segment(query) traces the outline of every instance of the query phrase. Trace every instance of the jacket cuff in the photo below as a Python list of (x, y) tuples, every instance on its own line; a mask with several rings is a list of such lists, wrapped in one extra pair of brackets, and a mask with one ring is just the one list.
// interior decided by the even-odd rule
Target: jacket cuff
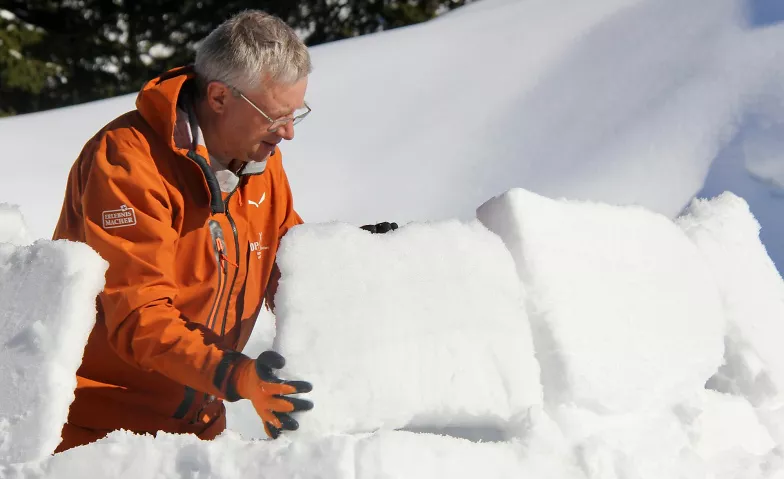
[(242, 361), (249, 358), (245, 355), (236, 351), (226, 351), (216, 369), (213, 383), (216, 388), (223, 393), (224, 399), (230, 402), (235, 402), (241, 398), (236, 389), (233, 379), (233, 373), (236, 365)]

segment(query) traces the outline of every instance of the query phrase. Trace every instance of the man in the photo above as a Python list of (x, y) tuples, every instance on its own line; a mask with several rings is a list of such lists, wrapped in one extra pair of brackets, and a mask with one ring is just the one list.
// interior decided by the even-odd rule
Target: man
[(175, 69), (145, 84), (136, 99), (136, 109), (112, 121), (87, 142), (70, 172), (63, 207), (53, 238), (85, 242), (110, 263), (104, 290), (97, 300), (97, 315), (77, 377), (77, 389), (57, 452), (94, 441), (117, 429), (145, 432), (192, 433), (211, 440), (225, 429), (225, 400), (251, 399), (270, 437), (299, 426), (289, 413), (311, 409), (313, 403), (291, 395), (312, 390), (306, 381), (280, 381), (272, 370), (283, 367), (283, 357), (268, 351), (254, 360), (240, 353), (248, 339), (265, 296), (271, 302), (276, 285), (274, 261), (280, 238), (292, 227), (303, 222), (295, 210), (277, 143), (294, 138), (294, 125), (311, 112), (304, 100), (311, 63), (306, 47), (283, 21), (259, 11), (246, 11), (224, 22), (199, 45), (194, 66)]

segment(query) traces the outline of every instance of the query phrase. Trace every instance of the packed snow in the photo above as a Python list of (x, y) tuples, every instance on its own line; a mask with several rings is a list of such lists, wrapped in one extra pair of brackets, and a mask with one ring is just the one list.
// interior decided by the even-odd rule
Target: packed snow
[[(119, 431), (96, 443), (52, 456), (73, 392), (75, 372), (92, 322), (106, 264), (84, 245), (34, 239), (50, 236), (60, 210), (67, 173), (83, 144), (104, 124), (133, 106), (134, 95), (0, 121), (0, 145), (8, 161), (0, 182), (0, 206), (0, 341), (0, 478), (136, 477), (473, 478), (645, 479), (678, 478), (784, 478), (784, 362), (777, 339), (784, 336), (784, 284), (778, 270), (784, 266), (784, 187), (781, 132), (784, 124), (784, 13), (769, 0), (653, 0), (482, 0), (425, 24), (316, 47), (308, 99), (314, 110), (283, 150), (298, 209), (309, 224), (294, 228), (283, 242), (277, 318), (263, 312), (245, 352), (251, 355), (275, 347), (290, 359), (280, 375), (314, 382), (315, 410), (299, 415), (302, 431), (264, 442), (260, 421), (246, 400), (227, 405), (229, 430), (213, 442), (163, 433), (154, 438)], [(395, 219), (402, 228), (384, 235), (369, 235), (355, 225)]]
[(413, 224), (383, 235), (374, 235), (350, 225), (304, 225), (284, 236), (277, 259), (283, 276), (276, 297), (278, 328), (275, 349), (285, 355), (290, 373), (315, 385), (311, 397), (319, 405), (302, 423), (299, 434), (351, 433), (390, 429), (437, 430), (443, 428), (482, 427), (497, 431), (495, 437), (514, 434), (509, 428), (526, 413), (528, 407), (543, 400), (523, 296), (510, 254), (498, 237), (476, 222), (470, 225), (452, 221), (439, 224)]
[[(60, 441), (60, 432), (66, 420), (76, 385), (76, 370), (80, 364), (84, 347), (95, 320), (95, 298), (104, 286), (104, 274), (109, 265), (85, 244), (41, 240), (29, 246), (18, 246), (5, 242), (0, 243), (0, 320), (3, 326), (0, 341), (0, 462), (22, 462), (44, 458), (52, 453)], [(9, 210), (1, 208), (0, 216), (9, 217)]]

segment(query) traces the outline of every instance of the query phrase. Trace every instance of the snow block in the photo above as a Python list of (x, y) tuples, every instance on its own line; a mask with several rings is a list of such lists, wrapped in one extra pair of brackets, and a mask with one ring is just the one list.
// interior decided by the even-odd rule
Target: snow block
[(0, 322), (3, 326), (0, 336), (0, 385), (0, 463), (22, 462), (41, 458), (51, 454), (59, 443), (62, 426), (66, 422), (69, 406), (74, 397), (76, 375), (89, 334), (94, 324), (96, 310), (95, 301), (104, 284), (104, 274), (109, 265), (85, 244), (62, 241), (54, 242), (41, 240), (29, 246), (0, 245)]
[(0, 243), (9, 243), (19, 245), (29, 244), (32, 241), (20, 210), (18, 206), (0, 203)]
[(276, 349), (287, 358), (286, 376), (312, 381), (315, 409), (301, 417), (300, 435), (404, 428), (433, 433), (440, 428), (489, 428), (502, 433), (532, 404), (541, 404), (541, 387), (521, 290), (512, 259), (500, 239), (476, 221), (469, 224), (450, 221), (432, 224), (410, 224), (387, 234), (371, 234), (354, 226), (342, 224), (304, 225), (294, 228), (284, 237), (278, 257), (282, 277), (275, 301), (278, 322)]
[(555, 201), (521, 189), (514, 189), (485, 203), (477, 211), (479, 219), (502, 238), (513, 255), (528, 298), (530, 320), (542, 373), (545, 401), (549, 405), (572, 404), (601, 413), (621, 413), (673, 404), (701, 389), (722, 362), (725, 320), (720, 296), (709, 269), (696, 248), (673, 222), (661, 215), (636, 207), (622, 207), (584, 202)]
[(698, 247), (710, 265), (714, 278), (723, 296), (728, 325), (725, 356), (725, 363), (709, 383), (710, 387), (720, 391), (745, 396), (757, 407), (773, 402), (780, 405), (784, 388), (784, 349), (781, 344), (784, 333), (784, 283), (759, 238), (760, 226), (742, 198), (728, 192), (712, 200), (696, 199), (677, 222)]

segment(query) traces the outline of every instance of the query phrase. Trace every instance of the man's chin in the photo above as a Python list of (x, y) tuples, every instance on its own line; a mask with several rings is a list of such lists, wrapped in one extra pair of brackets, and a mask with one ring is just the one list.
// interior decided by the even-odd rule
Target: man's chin
[(263, 161), (267, 159), (275, 150), (275, 146), (270, 144), (262, 143), (256, 150), (249, 155), (247, 161), (251, 162), (254, 161)]

